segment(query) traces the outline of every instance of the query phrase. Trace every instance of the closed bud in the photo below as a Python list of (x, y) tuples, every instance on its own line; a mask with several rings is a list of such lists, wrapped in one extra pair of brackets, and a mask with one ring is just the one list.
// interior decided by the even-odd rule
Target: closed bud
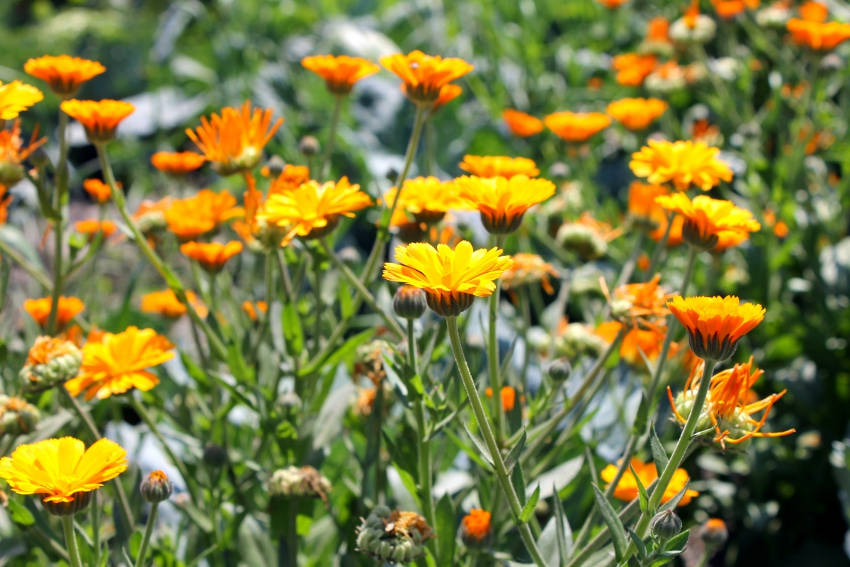
[(682, 530), (682, 521), (673, 510), (666, 510), (656, 514), (652, 519), (650, 525), (651, 531), (653, 536), (660, 540), (665, 541), (677, 535)]
[(318, 154), (320, 148), (320, 144), (317, 138), (313, 136), (305, 136), (299, 141), (298, 148), (300, 153), (305, 156), (310, 157)]
[(21, 164), (10, 161), (0, 161), (0, 184), (9, 187), (19, 182), (24, 176), (24, 170)]
[(0, 395), (0, 435), (17, 435), (29, 433), (34, 430), (40, 418), (40, 414), (36, 407), (19, 398)]
[(213, 467), (221, 467), (228, 463), (228, 456), (226, 450), (220, 445), (213, 443), (207, 443), (203, 451), (203, 458), (204, 462)]
[(728, 530), (724, 520), (717, 518), (709, 518), (699, 529), (699, 536), (704, 541), (707, 546), (718, 547), (724, 544), (728, 538)]
[(413, 286), (405, 285), (397, 289), (393, 299), (393, 309), (398, 316), (407, 319), (417, 319), (423, 315), (427, 307), (426, 296), (424, 291)]
[(569, 361), (565, 357), (561, 357), (552, 361), (547, 368), (547, 373), (551, 379), (557, 382), (562, 382), (568, 379), (571, 375), (572, 367)]
[(279, 156), (276, 155), (269, 158), (265, 165), (268, 170), (269, 176), (274, 178), (278, 176), (282, 173), (286, 166), (286, 164), (283, 159)]
[(173, 491), (173, 486), (167, 475), (162, 470), (155, 470), (148, 475), (142, 482), (140, 486), (140, 492), (144, 499), (151, 503), (157, 503), (168, 499)]

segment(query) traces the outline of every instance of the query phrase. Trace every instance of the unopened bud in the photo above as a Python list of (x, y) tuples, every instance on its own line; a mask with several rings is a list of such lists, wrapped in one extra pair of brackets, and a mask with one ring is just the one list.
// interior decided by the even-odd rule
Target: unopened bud
[(213, 467), (223, 467), (228, 461), (228, 456), (226, 450), (220, 445), (213, 443), (209, 443), (204, 447), (203, 456), (204, 462)]
[(393, 309), (398, 316), (407, 319), (417, 319), (423, 315), (427, 307), (425, 292), (422, 290), (413, 286), (405, 285), (397, 289), (393, 299)]
[(561, 357), (552, 361), (547, 368), (547, 373), (551, 379), (557, 382), (562, 382), (568, 379), (572, 371), (572, 367), (569, 361), (565, 357)]
[(304, 136), (299, 142), (298, 146), (299, 152), (305, 156), (309, 157), (315, 155), (319, 152), (320, 148), (320, 144), (317, 138), (313, 136)]
[(682, 521), (673, 510), (666, 510), (655, 515), (651, 521), (650, 526), (653, 536), (663, 541), (665, 541), (680, 533), (682, 526)]
[(699, 529), (699, 537), (709, 546), (717, 547), (724, 544), (728, 538), (728, 530), (724, 520), (717, 518), (709, 518)]
[(140, 492), (144, 499), (151, 503), (157, 503), (168, 499), (173, 491), (173, 486), (166, 473), (160, 470), (155, 470), (148, 475), (142, 482), (140, 486)]

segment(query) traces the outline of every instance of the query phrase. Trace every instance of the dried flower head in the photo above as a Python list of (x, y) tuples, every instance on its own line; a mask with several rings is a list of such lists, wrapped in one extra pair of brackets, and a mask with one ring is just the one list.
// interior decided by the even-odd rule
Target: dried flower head
[(63, 98), (69, 98), (75, 95), (81, 85), (92, 78), (105, 72), (106, 68), (99, 62), (63, 54), (58, 56), (45, 55), (41, 57), (28, 59), (24, 66), (25, 72), (46, 82), (54, 93)]
[(15, 436), (30, 433), (34, 430), (40, 418), (40, 413), (36, 407), (17, 397), (12, 397), (0, 394), (0, 436), (7, 435)]
[(82, 361), (82, 354), (73, 342), (61, 338), (42, 336), (37, 338), (28, 353), (27, 359), (19, 374), (24, 390), (30, 392), (37, 392), (52, 388), (77, 375)]
[(517, 253), (512, 256), (514, 263), (502, 275), (501, 280), (503, 287), (507, 290), (511, 290), (527, 284), (539, 283), (548, 294), (555, 293), (548, 276), (560, 279), (560, 274), (552, 264), (543, 260), (539, 255), (527, 253)]
[(269, 495), (273, 497), (301, 497), (320, 498), (323, 502), (327, 502), (327, 497), (332, 487), (330, 481), (312, 466), (306, 466), (300, 467), (290, 466), (273, 472), (267, 484)]
[(358, 529), (357, 538), (357, 547), (359, 551), (366, 553), (382, 561), (393, 563), (408, 563), (416, 560), (424, 555), (424, 544), (427, 539), (435, 537), (432, 530), (423, 517), (414, 512), (391, 510), (387, 506), (379, 505), (374, 508), (367, 518), (363, 520)]

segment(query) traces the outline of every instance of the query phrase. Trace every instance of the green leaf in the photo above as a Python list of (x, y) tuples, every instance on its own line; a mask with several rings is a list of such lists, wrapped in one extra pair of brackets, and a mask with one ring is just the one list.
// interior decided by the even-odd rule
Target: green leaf
[(437, 504), (435, 521), (437, 537), (436, 541), (437, 545), (437, 560), (438, 565), (454, 565), (455, 537), (456, 526), (455, 525), (455, 513), (452, 501), (448, 494), (444, 494)]
[(639, 501), (640, 509), (643, 513), (647, 513), (648, 506), (648, 502), (649, 498), (646, 489), (643, 484), (639, 476), (630, 463), (629, 465), (629, 469), (636, 483), (638, 489), (639, 495)]
[(662, 473), (668, 462), (668, 458), (665, 450), (660, 440), (657, 435), (654, 425), (652, 425), (650, 431), (650, 443), (652, 455), (654, 461), (659, 475)]
[(511, 449), (505, 459), (505, 463), (507, 471), (510, 475), (514, 466), (517, 462), (525, 446), (527, 438), (525, 426), (521, 431), (521, 435), (518, 441)]
[(668, 552), (681, 553), (684, 549), (685, 545), (687, 542), (689, 535), (689, 530), (685, 530), (672, 538), (666, 542), (664, 546), (664, 550)]
[(674, 509), (678, 504), (686, 493), (688, 489), (687, 483), (674, 497), (659, 507), (658, 512), (660, 512)]
[[(493, 463), (490, 457), (488, 449), (485, 446), (482, 441), (478, 439), (478, 437), (469, 430), (468, 426), (464, 423), (463, 425), (464, 429), (479, 451), (481, 458), (491, 467), (493, 467)], [(523, 492), (524, 495), (524, 489)]]
[(642, 539), (629, 527), (628, 533), (632, 541), (637, 549), (641, 559), (646, 559), (648, 554), (646, 546)]
[(539, 484), (535, 489), (531, 496), (525, 504), (522, 510), (519, 518), (521, 523), (527, 523), (531, 518), (534, 513), (540, 494), (540, 489)]
[(304, 337), (301, 325), (301, 320), (296, 307), (293, 303), (289, 302), (283, 306), (281, 318), (285, 342), (285, 346), (287, 353), (294, 357), (300, 356), (303, 351), (304, 343)]
[(348, 282), (343, 278), (341, 278), (338, 283), (338, 297), (340, 309), (340, 316), (343, 321), (354, 315), (354, 305), (353, 298), (355, 294), (351, 292)]
[(33, 514), (23, 505), (15, 499), (12, 498), (8, 500), (8, 505), (7, 509), (13, 522), (24, 526), (28, 526), (33, 524), (35, 520)]
[(614, 547), (616, 557), (618, 561), (622, 560), (627, 547), (626, 531), (617, 513), (604, 495), (595, 484), (592, 484), (597, 505), (604, 521), (609, 529)]

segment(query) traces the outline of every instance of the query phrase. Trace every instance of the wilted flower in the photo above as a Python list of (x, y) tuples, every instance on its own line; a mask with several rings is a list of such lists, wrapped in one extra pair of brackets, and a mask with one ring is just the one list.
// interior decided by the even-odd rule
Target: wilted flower
[(329, 91), (337, 95), (347, 95), (351, 90), (356, 82), (370, 75), (377, 73), (380, 69), (377, 65), (363, 58), (344, 55), (335, 56), (331, 55), (316, 55), (303, 58), (301, 62), (302, 66), (323, 78)]
[(154, 470), (140, 483), (140, 492), (143, 498), (148, 502), (153, 503), (157, 503), (168, 499), (173, 491), (173, 485), (166, 473), (161, 470)]
[(662, 100), (654, 98), (625, 98), (609, 103), (606, 109), (607, 113), (630, 130), (641, 130), (645, 129), (665, 112), (668, 106), (667, 103)]
[(17, 118), (19, 114), (43, 99), (43, 95), (40, 90), (30, 85), (18, 81), (14, 81), (5, 84), (0, 80), (0, 120), (11, 120)]
[[(646, 488), (659, 477), (655, 463), (643, 463), (639, 458), (632, 458), (630, 462), (630, 469), (625, 470), (615, 489), (613, 494), (615, 498), (626, 501), (631, 501), (637, 499), (639, 495), (637, 480)], [(690, 479), (686, 469), (678, 468), (674, 473), (661, 498), (662, 503), (669, 501), (685, 488)], [(610, 463), (602, 470), (600, 475), (603, 481), (610, 483), (614, 480), (618, 467)], [(699, 494), (696, 490), (688, 489), (679, 502), (678, 506), (686, 505)], [(634, 475), (631, 470), (634, 469)]]
[(70, 99), (62, 102), (60, 106), (61, 110), (81, 123), (84, 127), (89, 141), (94, 144), (101, 144), (113, 139), (118, 125), (134, 111), (134, 106), (128, 102), (106, 99), (98, 101)]
[(329, 480), (313, 467), (309, 466), (298, 467), (290, 466), (285, 468), (274, 471), (267, 483), (267, 489), (271, 497), (301, 497), (320, 498), (323, 502), (327, 502), (327, 497), (332, 487)]
[(596, 112), (578, 113), (563, 111), (547, 115), (544, 119), (545, 126), (567, 142), (584, 142), (610, 125), (611, 119), (607, 114)]
[(427, 55), (417, 50), (406, 55), (399, 54), (383, 57), (379, 60), (383, 66), (398, 76), (403, 82), (403, 89), (406, 96), (417, 103), (432, 104), (439, 98), (442, 87), (474, 70), (473, 66), (461, 59)]
[(682, 234), (685, 241), (700, 249), (714, 248), (722, 237), (724, 246), (740, 243), (747, 237), (748, 233), (760, 230), (761, 226), (753, 217), (751, 213), (734, 205), (731, 201), (714, 199), (704, 195), (698, 195), (692, 201), (684, 192), (657, 197), (656, 202), (665, 209), (682, 215), (684, 221)]
[(180, 176), (196, 170), (202, 166), (206, 160), (206, 157), (197, 153), (188, 151), (184, 152), (167, 152), (162, 151), (154, 153), (151, 157), (151, 163), (156, 169), (175, 176)]
[[(507, 125), (513, 135), (524, 138), (532, 136), (542, 131), (544, 127), (544, 123), (539, 119), (529, 114), (513, 109), (505, 109), (502, 113), (502, 118)], [(479, 173), (472, 172), (477, 175), (484, 176)]]
[(692, 184), (707, 192), (721, 181), (731, 182), (733, 174), (731, 168), (717, 157), (719, 149), (711, 147), (703, 142), (681, 141), (671, 142), (663, 140), (649, 140), (648, 144), (633, 154), (629, 165), (635, 176), (646, 178), (651, 185), (672, 182), (677, 189), (685, 192)]
[[(79, 298), (73, 297), (59, 296), (57, 306), (56, 324), (61, 329), (77, 315), (84, 310), (84, 304)], [(42, 328), (46, 327), (49, 319), (52, 305), (51, 297), (45, 297), (36, 299), (27, 299), (24, 303), (24, 309)]]
[(208, 271), (212, 273), (215, 273), (221, 270), (227, 261), (241, 252), (243, 248), (243, 244), (238, 241), (231, 241), (225, 244), (214, 242), (200, 242), (190, 241), (180, 245), (180, 250), (183, 254), (196, 261)]
[(522, 222), (523, 216), (529, 208), (546, 200), (555, 193), (555, 184), (545, 179), (531, 179), (525, 175), (515, 175), (509, 179), (502, 177), (483, 178), (472, 176), (463, 176), (456, 180), (460, 198), (468, 203), (468, 207), (479, 210), (485, 229), (494, 234), (506, 234), (515, 231)]
[(487, 539), (491, 532), (491, 513), (485, 510), (473, 508), (468, 514), (463, 517), (461, 524), (461, 536), (465, 543), (470, 544), (477, 544), (482, 542)]
[(646, 87), (649, 92), (660, 94), (670, 93), (682, 89), (688, 85), (688, 77), (685, 68), (679, 66), (676, 62), (671, 60), (653, 69), (646, 77), (644, 82)]
[(60, 338), (41, 336), (36, 339), (28, 354), (26, 362), (19, 374), (25, 391), (36, 392), (49, 389), (77, 375), (82, 361), (82, 353), (73, 342)]
[(391, 510), (387, 506), (379, 505), (374, 508), (367, 518), (363, 520), (358, 529), (357, 538), (357, 547), (359, 551), (366, 553), (382, 561), (393, 563), (406, 563), (414, 561), (424, 555), (424, 541), (435, 536), (423, 517), (414, 512)]
[(562, 320), (559, 326), (555, 339), (555, 347), (558, 354), (572, 360), (584, 355), (591, 356), (597, 356), (604, 351), (607, 345), (606, 340), (595, 333), (593, 328), (583, 323), (567, 323), (566, 320)]
[(765, 310), (761, 305), (752, 303), (741, 303), (737, 296), (717, 297), (687, 297), (676, 296), (668, 303), (668, 307), (688, 332), (691, 349), (698, 357), (718, 361), (726, 360), (734, 354), (738, 341), (744, 335), (760, 324), (764, 317)]
[(35, 428), (40, 418), (40, 413), (36, 407), (17, 397), (12, 397), (0, 394), (0, 436), (5, 435), (18, 435), (32, 432)]
[[(184, 304), (180, 302), (173, 290), (169, 289), (150, 292), (142, 296), (140, 308), (142, 312), (158, 314), (170, 318), (176, 318), (180, 317), (186, 313), (187, 308)], [(187, 299), (201, 318), (205, 318), (208, 313), (208, 308), (204, 305), (193, 291), (186, 291), (186, 295)]]
[(553, 265), (543, 260), (543, 258), (536, 254), (524, 253), (517, 253), (512, 256), (514, 261), (511, 267), (506, 270), (502, 275), (501, 280), (503, 287), (507, 290), (515, 289), (526, 284), (539, 282), (548, 294), (552, 294), (554, 290), (549, 279), (549, 275), (559, 279), (560, 275)]

